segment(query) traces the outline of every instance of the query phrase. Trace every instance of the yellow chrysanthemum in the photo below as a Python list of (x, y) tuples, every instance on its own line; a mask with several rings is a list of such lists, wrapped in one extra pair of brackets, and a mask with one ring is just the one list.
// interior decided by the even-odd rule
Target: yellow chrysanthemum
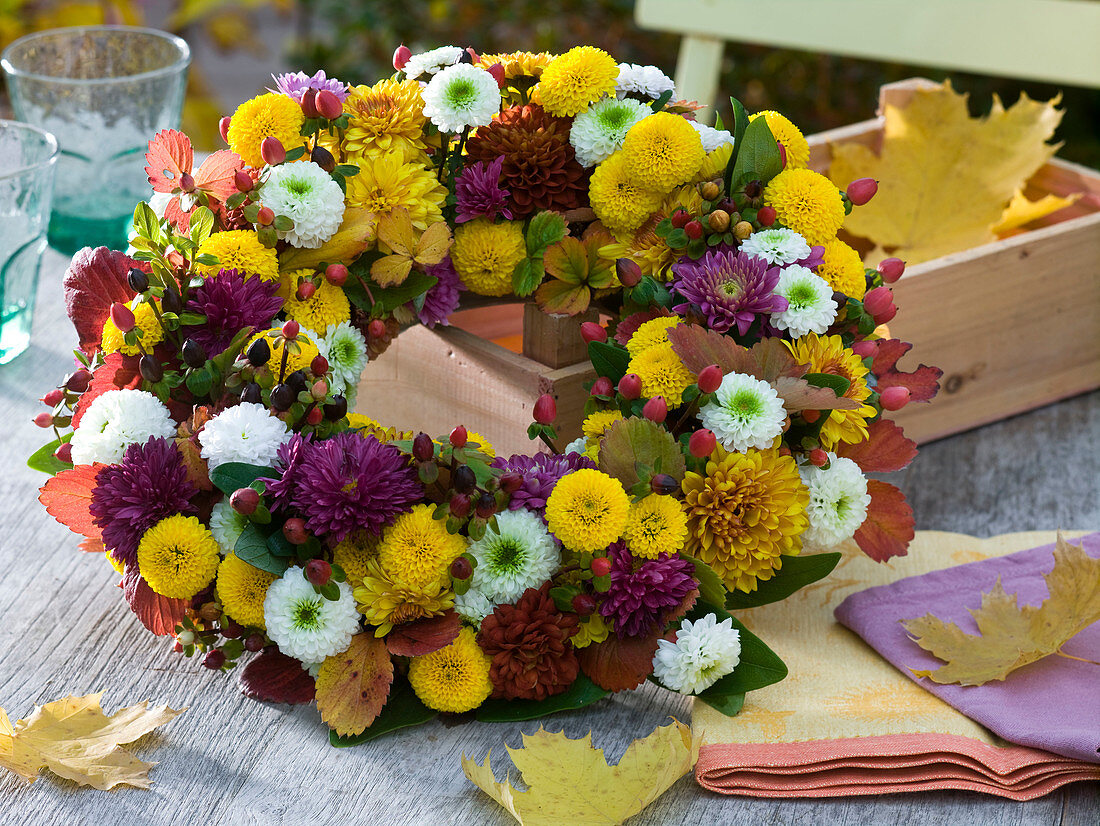
[(125, 574), (125, 566), (121, 561), (117, 560), (110, 550), (104, 549), (105, 557), (111, 566), (120, 576)]
[(863, 403), (859, 408), (848, 410), (832, 410), (822, 426), (819, 438), (824, 448), (829, 451), (839, 443), (858, 443), (867, 439), (867, 421), (875, 416), (876, 410), (865, 402), (871, 392), (866, 383), (866, 377), (869, 371), (858, 355), (845, 347), (840, 335), (822, 336), (811, 333), (786, 344), (799, 364), (808, 364), (810, 373), (825, 373), (842, 376), (851, 382), (843, 396)]
[(422, 132), (427, 121), (423, 114), (423, 102), (419, 83), (414, 80), (399, 81), (394, 78), (386, 78), (371, 86), (361, 85), (353, 88), (344, 102), (344, 110), (350, 117), (349, 127), (344, 134), (343, 147), (351, 163), (364, 159), (368, 160), (380, 154), (398, 152), (406, 163), (419, 158), (427, 149)]
[(212, 234), (200, 245), (198, 255), (212, 255), (218, 259), (218, 265), (195, 265), (195, 271), (202, 275), (216, 275), (221, 269), (236, 269), (247, 278), (258, 276), (265, 281), (273, 281), (279, 278), (277, 254), (275, 249), (265, 247), (259, 240), (256, 233), (251, 230), (234, 230)]
[(800, 479), (796, 463), (791, 456), (782, 456), (775, 450), (749, 450), (744, 453), (727, 453), (720, 445), (708, 460), (704, 474), (688, 472), (682, 482), (690, 536), (686, 551), (711, 566), (722, 578), (729, 590), (755, 591), (758, 581), (769, 580), (782, 564), (780, 554), (797, 555), (801, 549), (801, 536), (808, 526), (806, 511), (810, 496)]
[(493, 689), (490, 674), (491, 659), (482, 650), (477, 643), (474, 631), (469, 628), (463, 628), (456, 639), (446, 647), (424, 656), (414, 657), (410, 660), (408, 678), (415, 694), (425, 705), (439, 711), (459, 713), (477, 708), (489, 697)]
[(236, 555), (231, 553), (224, 558), (218, 568), (217, 575), (216, 593), (226, 614), (241, 625), (266, 629), (264, 614), (264, 602), (269, 586), (279, 577), (275, 574), (264, 571), (240, 559)]
[(695, 176), (694, 181), (699, 182), (714, 180), (723, 176), (730, 160), (734, 147), (732, 143), (725, 143), (706, 155), (702, 165)]
[(631, 505), (624, 536), (632, 555), (654, 559), (661, 553), (676, 554), (682, 549), (687, 538), (687, 516), (679, 500), (671, 496), (652, 494)]
[(619, 70), (617, 62), (607, 53), (592, 46), (577, 46), (551, 61), (543, 70), (537, 89), (540, 102), (545, 110), (554, 116), (573, 117), (586, 110), (588, 106), (606, 95), (614, 94)]
[(390, 442), (412, 438), (416, 435), (411, 431), (400, 431), (393, 427), (388, 427), (365, 415), (353, 412), (347, 414), (350, 429), (358, 431), (365, 436), (372, 436), (383, 442)]
[(228, 146), (249, 166), (258, 168), (265, 165), (260, 152), (263, 140), (269, 136), (277, 138), (288, 151), (304, 144), (305, 140), (300, 133), (305, 118), (300, 105), (288, 96), (276, 93), (267, 93), (242, 103), (233, 114), (227, 133)]
[[(307, 371), (312, 361), (319, 353), (318, 347), (311, 333), (302, 328), (295, 340), (297, 351), (291, 346), (288, 354), (284, 377), (298, 370)], [(266, 366), (277, 379), (279, 376), (285, 343), (282, 339), (273, 338), (266, 331), (255, 334), (249, 344), (262, 338), (266, 340), (271, 354)]]
[[(313, 270), (305, 270), (283, 275), (283, 281), (289, 295), (284, 295), (284, 310), (288, 317), (298, 322), (303, 327), (323, 335), (329, 325), (334, 325), (351, 319), (351, 308), (350, 303), (343, 289), (331, 283), (326, 279), (321, 279), (313, 294), (303, 302), (296, 298), (296, 285), (300, 274), (312, 275)], [(294, 284), (293, 292), (288, 288)]]
[(670, 407), (676, 407), (681, 403), (683, 392), (695, 382), (695, 376), (683, 363), (673, 349), (671, 343), (666, 342), (645, 349), (632, 357), (627, 368), (627, 372), (637, 374), (641, 382), (643, 396), (649, 398), (663, 396)]
[(605, 548), (620, 537), (628, 516), (630, 501), (622, 485), (618, 480), (595, 469), (585, 468), (566, 475), (557, 482), (547, 501), (545, 514), (550, 531), (570, 550), (581, 552), (591, 552)]
[(611, 630), (604, 618), (599, 613), (593, 613), (579, 623), (578, 632), (569, 640), (574, 649), (580, 649), (594, 643), (599, 643), (606, 640)]
[(547, 65), (558, 56), (548, 53), (514, 52), (505, 54), (492, 54), (482, 55), (477, 65), (483, 68), (487, 69), (496, 64), (501, 64), (504, 69), (504, 76), (506, 80), (512, 80), (523, 77), (540, 78)]
[(401, 152), (394, 151), (373, 157), (370, 163), (359, 164), (359, 173), (347, 180), (347, 206), (367, 209), (379, 216), (401, 207), (407, 208), (414, 227), (421, 231), (427, 230), (428, 225), (442, 220), (441, 206), (446, 196), (446, 190), (439, 182), (434, 172), (417, 162), (406, 163)]
[(837, 238), (825, 245), (822, 264), (815, 270), (834, 290), (853, 298), (862, 299), (866, 291), (865, 269), (859, 253), (847, 244)]
[(617, 151), (597, 166), (592, 175), (589, 186), (589, 199), (592, 208), (602, 223), (614, 233), (628, 233), (640, 227), (660, 205), (661, 193), (644, 187), (628, 169), (626, 159), (621, 150)]
[(626, 168), (640, 186), (664, 193), (692, 179), (702, 165), (705, 155), (699, 135), (686, 119), (668, 112), (658, 112), (634, 124), (626, 135), (622, 149)]
[(470, 430), (467, 435), (467, 444), (470, 448), (476, 446), (476, 450), (481, 453), (490, 458), (496, 458), (496, 453), (493, 446), (484, 436), (477, 432)]
[(786, 169), (806, 168), (809, 160), (809, 146), (803, 134), (793, 122), (783, 115), (773, 110), (766, 110), (750, 115), (750, 121), (763, 116), (776, 142), (782, 145), (786, 153)]
[(349, 585), (354, 588), (359, 586), (367, 573), (369, 563), (377, 558), (379, 541), (378, 537), (366, 531), (354, 531), (333, 548), (333, 562), (344, 570)]
[(682, 320), (676, 316), (661, 316), (642, 323), (627, 342), (626, 347), (632, 357), (654, 347), (669, 344), (668, 330), (678, 325)]
[(137, 553), (138, 564), (143, 578), (156, 593), (170, 598), (189, 599), (208, 585), (217, 572), (220, 557), (218, 544), (208, 529), (196, 517), (177, 515), (160, 520), (141, 537)]
[(677, 209), (682, 207), (691, 214), (700, 214), (702, 199), (696, 186), (686, 185), (677, 188), (663, 198), (657, 210), (634, 231), (616, 233), (616, 243), (601, 246), (598, 254), (606, 259), (629, 258), (639, 264), (643, 274), (651, 275), (665, 282), (672, 278), (671, 265), (680, 254), (674, 250), (655, 231), (657, 226)]
[(511, 293), (513, 288), (512, 273), (516, 266), (526, 255), (526, 248), (522, 225), (518, 222), (493, 223), (483, 218), (461, 224), (455, 231), (455, 240), (451, 252), (451, 258), (457, 272), (468, 289), (474, 293), (490, 296), (501, 296)]
[(782, 225), (800, 233), (810, 245), (824, 245), (835, 237), (844, 220), (844, 208), (839, 190), (827, 177), (808, 169), (785, 169), (769, 182), (764, 192), (764, 202), (775, 209), (778, 220)]
[(409, 512), (401, 515), (392, 526), (384, 531), (379, 549), (379, 560), (384, 571), (395, 580), (400, 580), (412, 589), (425, 589), (446, 577), (451, 562), (465, 551), (466, 543), (462, 536), (449, 534), (444, 523), (433, 518), (433, 508), (427, 505), (417, 505)]
[(602, 410), (594, 412), (586, 417), (582, 425), (582, 433), (589, 440), (597, 439), (602, 436), (611, 425), (623, 419), (622, 413), (617, 410)]
[(152, 307), (147, 302), (142, 302), (135, 308), (131, 305), (137, 328), (141, 330), (142, 336), (133, 346), (125, 343), (124, 335), (108, 315), (104, 324), (101, 341), (101, 349), (104, 354), (119, 352), (125, 355), (138, 355), (143, 350), (147, 352), (163, 340), (164, 332)]
[(441, 614), (454, 605), (454, 594), (446, 577), (438, 577), (423, 586), (415, 587), (385, 570), (376, 558), (368, 561), (365, 575), (354, 589), (359, 611), (363, 614), (368, 624), (375, 626), (375, 636), (382, 637), (389, 633), (394, 625)]

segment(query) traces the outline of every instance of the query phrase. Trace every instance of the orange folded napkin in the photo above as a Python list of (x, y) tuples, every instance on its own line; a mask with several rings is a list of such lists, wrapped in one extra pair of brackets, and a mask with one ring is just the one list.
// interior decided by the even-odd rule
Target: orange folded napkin
[(699, 701), (694, 705), (693, 726), (703, 743), (695, 771), (701, 786), (722, 793), (766, 797), (831, 797), (939, 789), (965, 789), (1021, 800), (1039, 797), (1076, 780), (1100, 780), (1100, 766), (1005, 742), (906, 677), (833, 617), (833, 609), (851, 593), (911, 576), (1054, 542), (1055, 532), (1017, 533), (986, 539), (941, 532), (918, 532), (907, 556), (882, 564), (870, 560), (853, 545), (842, 547), (843, 557), (832, 574), (781, 602), (737, 613), (740, 621), (769, 644), (788, 665), (791, 675), (780, 683), (749, 694), (742, 714), (730, 719)]

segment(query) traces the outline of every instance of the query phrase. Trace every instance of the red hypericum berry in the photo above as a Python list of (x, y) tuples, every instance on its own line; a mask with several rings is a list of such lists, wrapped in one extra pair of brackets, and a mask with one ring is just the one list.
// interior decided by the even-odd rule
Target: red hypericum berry
[(300, 326), (298, 322), (292, 319), (287, 321), (282, 325), (281, 332), (283, 337), (288, 340), (295, 340), (300, 331)]
[(295, 545), (301, 545), (308, 541), (309, 536), (306, 530), (304, 519), (294, 517), (286, 520), (282, 529), (283, 534), (287, 541)]
[(690, 214), (684, 209), (680, 207), (673, 212), (670, 219), (672, 226), (676, 228), (684, 228), (691, 219)]
[(306, 301), (312, 297), (316, 291), (316, 285), (310, 280), (306, 280), (299, 285), (295, 296), (298, 301)]
[(593, 574), (598, 577), (606, 576), (610, 573), (611, 567), (611, 561), (606, 557), (595, 557), (592, 561), (590, 568)]
[(473, 567), (468, 558), (464, 556), (459, 556), (450, 564), (450, 573), (453, 578), (459, 580), (468, 580), (472, 575), (473, 571)]
[(781, 167), (786, 169), (787, 163), (787, 151), (785, 147), (782, 143), (777, 143), (781, 161)]
[(179, 179), (179, 187), (182, 192), (187, 193), (191, 193), (195, 191), (196, 185), (193, 176), (186, 172), (181, 172)]
[(231, 120), (231, 116), (223, 116), (219, 121), (219, 129), (220, 135), (224, 143), (228, 144), (228, 133)]
[(262, 140), (260, 150), (261, 157), (265, 163), (272, 166), (282, 164), (286, 158), (286, 151), (281, 141), (273, 136), (269, 135)]
[(325, 278), (329, 283), (339, 287), (344, 285), (348, 279), (349, 275), (348, 269), (345, 265), (338, 263), (328, 265), (325, 271)]
[(487, 70), (495, 79), (499, 88), (504, 89), (507, 82), (503, 65), (499, 63), (490, 65)]
[(332, 574), (332, 568), (330, 563), (324, 560), (318, 559), (312, 559), (305, 564), (304, 573), (307, 580), (314, 585), (319, 587), (323, 587), (331, 580)]
[(703, 226), (701, 222), (697, 220), (691, 220), (683, 228), (689, 239), (696, 240), (702, 237), (703, 233)]
[(658, 424), (663, 423), (667, 417), (668, 407), (666, 400), (661, 395), (648, 400), (645, 404), (642, 412), (644, 417)]
[(274, 223), (275, 215), (274, 211), (270, 208), (266, 206), (262, 206), (258, 211), (257, 216), (257, 223), (262, 226), (270, 226)]
[(239, 192), (248, 192), (252, 190), (255, 184), (253, 177), (243, 170), (238, 169), (234, 173), (234, 185)]
[(897, 314), (897, 309), (896, 305), (890, 305), (886, 311), (874, 317), (875, 322), (880, 325), (889, 323)]
[(757, 216), (757, 220), (762, 227), (769, 227), (773, 225), (777, 216), (775, 209), (770, 206), (763, 206), (758, 211)]
[(792, 455), (791, 449), (786, 445), (781, 445), (777, 452), (781, 456), (788, 456)]
[(62, 444), (54, 454), (57, 459), (63, 462), (70, 463), (72, 462), (72, 446), (67, 442)]
[(419, 432), (414, 438), (412, 444), (412, 453), (415, 459), (422, 462), (427, 461), (433, 458), (435, 446), (431, 437), (426, 432)]
[(715, 393), (720, 386), (724, 376), (721, 368), (716, 365), (708, 365), (698, 374), (697, 383), (701, 392), (706, 393)]
[(462, 424), (453, 429), (449, 435), (449, 442), (454, 447), (461, 448), (467, 443), (468, 435), (467, 429)]
[(620, 258), (616, 260), (616, 273), (620, 282), (624, 287), (631, 288), (637, 285), (641, 280), (643, 276), (640, 266), (637, 262), (629, 258)]
[(393, 68), (397, 71), (401, 71), (407, 63), (412, 55), (411, 49), (402, 43), (394, 50), (392, 61)]
[(884, 410), (893, 411), (899, 410), (907, 405), (911, 398), (911, 392), (907, 387), (901, 386), (892, 386), (883, 389), (880, 393), (880, 405)]
[(895, 257), (891, 257), (882, 260), (878, 265), (877, 269), (885, 283), (893, 283), (899, 280), (904, 272), (905, 268), (905, 263), (902, 259)]
[(606, 330), (603, 326), (595, 322), (583, 322), (580, 327), (580, 334), (585, 343), (598, 342), (606, 342), (608, 337)]
[(476, 516), (483, 519), (490, 519), (496, 512), (496, 502), (495, 498), (491, 493), (483, 492), (479, 497), (476, 505), (475, 512)]
[(520, 489), (523, 485), (524, 480), (522, 475), (516, 472), (508, 472), (499, 477), (499, 484), (502, 491), (509, 495), (513, 494)]
[(124, 333), (128, 332), (134, 328), (136, 324), (136, 320), (133, 311), (125, 304), (118, 302), (111, 304), (110, 314), (111, 319), (120, 332)]
[(811, 424), (817, 422), (821, 415), (821, 411), (812, 409), (806, 409), (801, 412), (802, 417), (806, 423)]
[(590, 394), (594, 396), (599, 396), (608, 397), (612, 395), (614, 388), (609, 378), (601, 376), (595, 380), (591, 389)]
[(241, 637), (245, 628), (235, 621), (224, 616), (220, 628), (220, 632), (222, 636), (228, 639), (235, 639)]
[(314, 357), (310, 364), (310, 371), (314, 377), (320, 377), (327, 374), (330, 366), (328, 360), (323, 356), (319, 354)]
[(373, 339), (379, 339), (385, 336), (387, 331), (385, 323), (380, 319), (373, 319), (368, 325), (368, 334)]
[(533, 408), (533, 420), (539, 424), (548, 425), (552, 424), (557, 416), (556, 402), (551, 394), (542, 394), (536, 401)]
[(865, 177), (853, 181), (849, 184), (845, 192), (849, 200), (854, 206), (861, 206), (869, 202), (877, 192), (878, 188), (878, 182), (874, 179), (869, 177)]
[(329, 385), (325, 379), (321, 378), (317, 378), (310, 387), (310, 393), (315, 401), (322, 401), (328, 395)]
[(715, 449), (717, 443), (716, 438), (713, 432), (707, 429), (701, 429), (693, 433), (689, 440), (689, 451), (695, 458), (703, 458), (709, 456)]
[(35, 416), (33, 420), (36, 425), (44, 429), (49, 428), (53, 426), (53, 415), (48, 412), (41, 412)]
[(233, 510), (244, 516), (249, 516), (253, 514), (259, 506), (261, 498), (259, 492), (250, 487), (242, 487), (234, 491), (230, 497), (230, 505)]
[(821, 448), (815, 448), (809, 452), (809, 460), (811, 464), (817, 467), (821, 467), (828, 463), (829, 459), (827, 452)]
[(217, 670), (221, 669), (225, 662), (226, 658), (224, 653), (218, 649), (213, 649), (207, 652), (203, 660), (203, 666), (212, 670)]
[(322, 90), (318, 92), (316, 99), (316, 104), (319, 114), (324, 118), (331, 121), (340, 118), (343, 112), (343, 105), (339, 98), (332, 92), (328, 90)]
[(876, 316), (884, 311), (893, 304), (893, 297), (890, 289), (884, 286), (880, 286), (867, 291), (863, 299), (864, 308), (869, 315)]
[(59, 387), (50, 391), (41, 398), (41, 401), (47, 406), (51, 408), (56, 406), (64, 399), (64, 393)]
[(851, 349), (854, 353), (862, 358), (875, 355), (877, 351), (878, 345), (876, 340), (863, 340), (855, 342), (851, 345)]
[(640, 378), (637, 374), (627, 373), (620, 380), (617, 387), (619, 393), (627, 400), (633, 400), (637, 399), (641, 396), (642, 386)]
[(588, 616), (595, 612), (597, 608), (597, 603), (595, 599), (592, 595), (584, 593), (579, 593), (573, 597), (572, 602), (573, 611), (582, 616)]
[(449, 513), (456, 518), (463, 519), (468, 516), (472, 509), (472, 501), (467, 494), (457, 493), (451, 497), (449, 504)]
[(92, 373), (84, 369), (80, 369), (69, 376), (65, 383), (65, 388), (75, 393), (83, 393), (87, 388), (92, 378)]
[(316, 426), (322, 422), (324, 418), (324, 412), (322, 407), (312, 407), (306, 415), (306, 421), (309, 425)]
[(257, 652), (263, 649), (264, 645), (264, 636), (258, 633), (252, 633), (244, 640), (244, 648), (250, 652)]
[(303, 113), (306, 118), (316, 118), (320, 115), (317, 106), (317, 98), (318, 90), (311, 87), (306, 89), (302, 96), (300, 103)]
[(183, 653), (184, 647), (178, 640), (173, 643), (173, 651), (176, 653)]

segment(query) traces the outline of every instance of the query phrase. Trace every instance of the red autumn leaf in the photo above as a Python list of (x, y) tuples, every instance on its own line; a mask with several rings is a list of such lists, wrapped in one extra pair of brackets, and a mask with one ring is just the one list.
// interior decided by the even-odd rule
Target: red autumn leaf
[(879, 392), (888, 387), (897, 386), (907, 387), (910, 391), (910, 400), (916, 402), (930, 401), (939, 390), (939, 379), (943, 373), (941, 369), (921, 364), (916, 370), (909, 372), (900, 371), (896, 367), (897, 362), (912, 348), (911, 344), (895, 339), (884, 339), (879, 341), (870, 370), (877, 378), (877, 388)]
[(340, 736), (360, 734), (373, 723), (387, 701), (394, 673), (392, 660), (384, 642), (370, 633), (361, 633), (354, 636), (348, 649), (340, 654), (330, 656), (321, 664), (316, 681), (316, 696), (317, 706), (323, 720)]
[(171, 193), (179, 189), (180, 174), (192, 172), (193, 162), (193, 150), (191, 142), (186, 134), (172, 129), (167, 129), (158, 133), (149, 141), (146, 156), (147, 165), (145, 169), (150, 184), (156, 192)]
[(139, 371), (139, 356), (127, 356), (117, 352), (107, 355), (100, 366), (93, 371), (92, 379), (87, 389), (80, 397), (74, 409), (72, 420), (73, 427), (78, 427), (84, 413), (90, 404), (98, 397), (111, 390), (140, 388), (142, 380)]
[(229, 150), (219, 150), (207, 157), (193, 176), (197, 188), (208, 193), (219, 201), (224, 201), (238, 192), (234, 180), (235, 173), (244, 166), (242, 159), (235, 153)]
[(93, 249), (85, 248), (74, 256), (63, 280), (67, 313), (77, 332), (81, 349), (89, 355), (99, 348), (103, 325), (109, 315), (111, 305), (116, 302), (128, 302), (135, 294), (130, 288), (127, 281), (128, 271), (137, 264), (125, 254), (102, 247)]
[(74, 532), (100, 543), (98, 549), (102, 551), (102, 531), (94, 522), (89, 510), (92, 492), (96, 486), (96, 477), (106, 465), (99, 463), (89, 465), (80, 465), (61, 471), (49, 479), (40, 489), (39, 501), (44, 505), (47, 513)]
[(448, 611), (441, 615), (420, 619), (395, 626), (386, 638), (386, 644), (390, 654), (407, 657), (422, 656), (444, 648), (457, 638), (460, 628), (460, 617), (453, 611)]
[(101, 538), (93, 538), (89, 537), (81, 540), (77, 547), (84, 552), (101, 554), (105, 552), (105, 547)]
[(662, 309), (656, 309), (633, 313), (620, 321), (616, 327), (614, 338), (616, 342), (624, 346), (642, 324), (655, 318), (672, 315), (667, 311)]
[(582, 671), (595, 683), (603, 689), (615, 692), (633, 689), (640, 685), (653, 670), (652, 660), (656, 652), (659, 635), (655, 634), (645, 637), (621, 639), (612, 632), (605, 641), (591, 644), (577, 651), (577, 657)]
[(866, 519), (855, 534), (855, 540), (862, 551), (875, 561), (884, 562), (892, 557), (906, 555), (909, 542), (914, 538), (914, 519), (912, 510), (905, 500), (903, 493), (893, 485), (876, 480), (868, 480), (868, 492), (871, 497)]
[(189, 230), (190, 217), (194, 210), (184, 211), (181, 206), (179, 197), (175, 196), (166, 204), (164, 212), (164, 218), (172, 224), (178, 233), (182, 234), (186, 234)]
[(791, 413), (807, 410), (858, 409), (861, 405), (860, 401), (842, 396), (838, 397), (833, 389), (814, 386), (803, 379), (790, 376), (779, 376), (774, 380), (773, 385), (786, 410)]
[(136, 566), (128, 565), (123, 576), (123, 587), (124, 595), (132, 610), (148, 631), (158, 636), (168, 636), (174, 634), (175, 629), (185, 617), (189, 600), (169, 598), (156, 593), (140, 575)]
[(917, 444), (903, 434), (903, 430), (891, 420), (880, 418), (870, 423), (868, 427), (868, 440), (855, 444), (840, 443), (836, 449), (836, 455), (854, 460), (865, 473), (878, 472), (891, 472), (906, 468), (918, 453)]
[(299, 661), (286, 655), (275, 649), (269, 649), (264, 651), (245, 666), (240, 675), (238, 681), (242, 693), (252, 699), (270, 702), (297, 704), (311, 703), (314, 699), (315, 693), (314, 679), (302, 667)]

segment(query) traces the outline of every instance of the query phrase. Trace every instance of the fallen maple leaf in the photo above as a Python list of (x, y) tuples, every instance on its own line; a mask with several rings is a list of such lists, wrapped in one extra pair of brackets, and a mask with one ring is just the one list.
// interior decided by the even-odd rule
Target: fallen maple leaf
[(1081, 197), (1083, 193), (1074, 193), (1067, 197), (1048, 194), (1034, 201), (1029, 200), (1021, 189), (1017, 189), (997, 224), (990, 229), (1000, 237), (1010, 235), (1025, 225), (1054, 212), (1074, 204)]
[(498, 783), (491, 768), (488, 754), (481, 765), (462, 754), (462, 766), (466, 777), (500, 804), (523, 826), (548, 826), (566, 823), (576, 826), (614, 826), (637, 814), (659, 797), (696, 764), (700, 742), (686, 725), (674, 720), (672, 724), (658, 728), (648, 736), (632, 742), (617, 765), (609, 766), (602, 750), (591, 747), (591, 733), (580, 739), (569, 739), (562, 733), (550, 733), (541, 728), (532, 735), (523, 735), (523, 748), (507, 750), (528, 788), (525, 792), (517, 791), (508, 778)]
[(342, 653), (328, 657), (321, 665), (315, 683), (316, 702), (323, 721), (340, 736), (361, 734), (377, 718), (388, 698), (394, 672), (392, 660), (384, 640), (376, 638), (372, 633), (361, 633), (354, 636), (348, 649)]
[(901, 257), (911, 265), (997, 240), (992, 227), (999, 224), (1015, 192), (1056, 153), (1059, 145), (1048, 144), (1063, 114), (1055, 108), (1060, 98), (1045, 102), (1034, 101), (1023, 95), (1007, 111), (996, 96), (987, 118), (970, 118), (966, 94), (956, 93), (948, 83), (916, 89), (904, 107), (885, 105), (882, 149), (878, 155), (864, 145), (852, 143), (833, 144), (829, 177), (841, 188), (860, 177), (872, 177), (881, 182), (874, 200), (849, 214), (843, 227), (850, 233), (873, 241), (878, 247), (866, 257), (869, 266), (889, 254)]
[(107, 790), (122, 784), (143, 788), (149, 788), (148, 770), (155, 764), (143, 762), (121, 748), (121, 744), (131, 743), (180, 714), (186, 709), (174, 710), (165, 705), (148, 708), (148, 701), (121, 709), (108, 718), (100, 707), (101, 692), (81, 697), (72, 696), (37, 707), (31, 716), (12, 725), (4, 710), (0, 707), (0, 765), (19, 775), (29, 782), (34, 782), (41, 768), (49, 768), (53, 773), (82, 785)]
[(1048, 598), (1039, 606), (1017, 606), (1017, 596), (1005, 594), (999, 578), (992, 591), (983, 594), (980, 609), (970, 609), (981, 635), (966, 634), (954, 623), (946, 623), (930, 613), (922, 617), (901, 622), (914, 641), (946, 664), (934, 671), (913, 670), (914, 674), (941, 683), (956, 683), (967, 686), (980, 685), (993, 680), (1003, 681), (1012, 671), (1052, 654), (1061, 654), (1061, 647), (1083, 629), (1100, 620), (1100, 558), (1089, 557), (1080, 546), (1069, 545), (1059, 533), (1054, 553), (1054, 568), (1044, 576), (1049, 592)]

